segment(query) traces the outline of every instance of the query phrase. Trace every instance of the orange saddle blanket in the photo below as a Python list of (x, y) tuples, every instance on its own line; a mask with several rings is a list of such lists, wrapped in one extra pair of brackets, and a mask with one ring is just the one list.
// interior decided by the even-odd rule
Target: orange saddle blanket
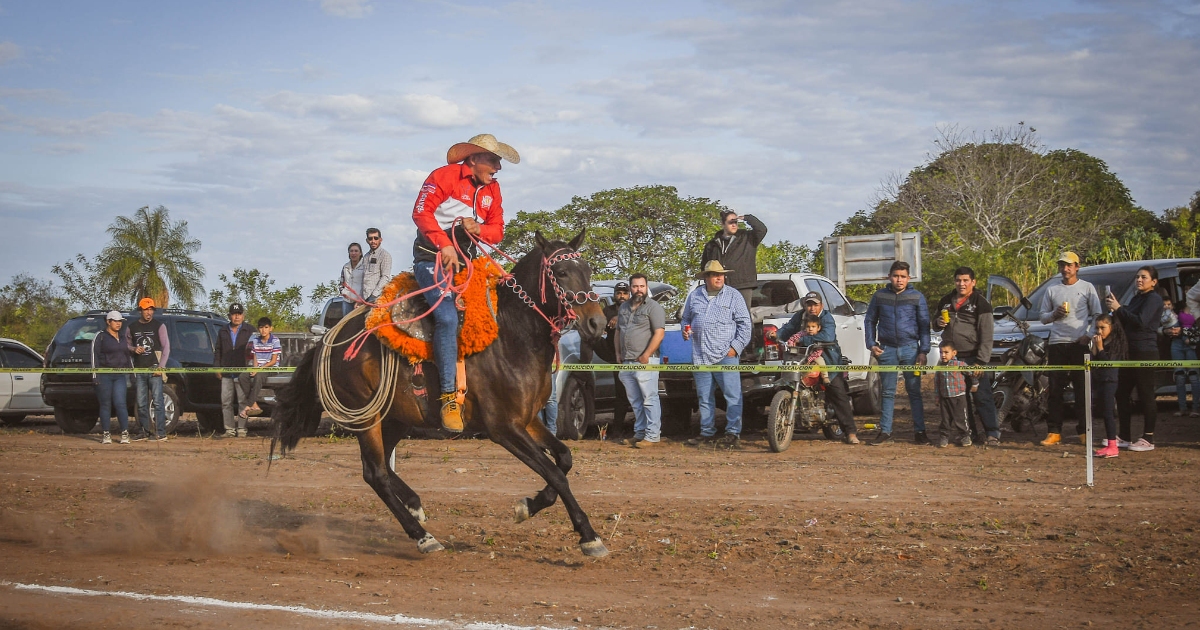
[[(498, 324), (496, 319), (497, 297), (497, 283), (505, 272), (492, 258), (482, 256), (473, 260), (469, 283), (462, 295), (466, 307), (459, 333), (458, 353), (460, 359), (485, 349), (498, 337)], [(374, 334), (385, 344), (408, 358), (411, 364), (432, 359), (433, 315), (405, 324), (393, 324), (414, 319), (430, 309), (425, 300), (427, 295), (432, 303), (438, 298), (435, 289), (384, 308), (374, 308), (368, 314), (365, 325), (369, 329), (380, 327)], [(412, 272), (405, 272), (394, 277), (382, 292), (379, 303), (388, 303), (400, 296), (420, 290)], [(454, 282), (458, 286), (467, 281), (468, 269), (464, 268), (456, 274)], [(453, 299), (452, 294), (444, 299)]]

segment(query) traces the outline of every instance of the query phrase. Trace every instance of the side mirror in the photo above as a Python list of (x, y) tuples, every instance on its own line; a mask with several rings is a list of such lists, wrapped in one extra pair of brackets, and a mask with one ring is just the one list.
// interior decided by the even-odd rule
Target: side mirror
[(853, 301), (853, 311), (855, 315), (865, 315), (868, 308), (868, 304), (860, 301)]
[(315, 324), (310, 327), (310, 332), (316, 335), (324, 335), (328, 330), (327, 328), (318, 324)]

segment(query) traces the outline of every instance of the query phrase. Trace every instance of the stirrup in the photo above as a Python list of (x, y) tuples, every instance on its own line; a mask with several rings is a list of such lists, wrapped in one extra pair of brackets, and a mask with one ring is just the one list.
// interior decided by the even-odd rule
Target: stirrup
[(442, 393), (440, 397), (441, 404), (441, 417), (442, 427), (449, 431), (457, 433), (463, 431), (464, 426), (457, 392)]

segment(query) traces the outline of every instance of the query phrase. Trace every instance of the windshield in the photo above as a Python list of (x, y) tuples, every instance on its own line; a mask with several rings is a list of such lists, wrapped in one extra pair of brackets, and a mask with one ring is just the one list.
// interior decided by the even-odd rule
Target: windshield
[(57, 333), (54, 338), (55, 343), (65, 345), (81, 341), (90, 343), (98, 333), (104, 330), (105, 326), (104, 318), (100, 316), (80, 317), (69, 320)]

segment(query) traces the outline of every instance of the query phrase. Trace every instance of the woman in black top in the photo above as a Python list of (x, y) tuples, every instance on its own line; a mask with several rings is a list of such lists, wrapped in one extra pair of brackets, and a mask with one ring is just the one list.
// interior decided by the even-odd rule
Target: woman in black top
[[(99, 407), (99, 416), (102, 428), (102, 444), (111, 444), (110, 423), (114, 411), (122, 431), (120, 439), (121, 444), (129, 444), (127, 399), (128, 375), (121, 373), (100, 373), (94, 375)], [(92, 344), (93, 368), (132, 368), (133, 347), (127, 332), (122, 331), (123, 317), (121, 313), (115, 310), (108, 313), (106, 317), (106, 329), (96, 334)]]
[[(1159, 360), (1159, 353), (1157, 333), (1164, 307), (1163, 301), (1156, 291), (1158, 276), (1157, 270), (1152, 266), (1142, 266), (1138, 271), (1135, 280), (1137, 292), (1127, 305), (1122, 306), (1111, 293), (1105, 297), (1107, 307), (1122, 324), (1128, 345), (1128, 360)], [(1155, 370), (1148, 368), (1120, 368), (1116, 396), (1119, 420), (1119, 444), (1130, 441), (1129, 450), (1137, 452), (1154, 450), (1153, 436), (1156, 422), (1156, 405)], [(1132, 391), (1136, 386), (1144, 419), (1144, 434), (1138, 441), (1131, 441)]]

